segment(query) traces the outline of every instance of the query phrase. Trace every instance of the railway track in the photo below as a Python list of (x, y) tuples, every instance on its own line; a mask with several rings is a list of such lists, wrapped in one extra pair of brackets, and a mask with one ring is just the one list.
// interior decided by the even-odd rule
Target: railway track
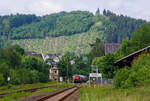
[(0, 93), (0, 98), (2, 98), (7, 95), (13, 94), (13, 93), (26, 92), (34, 92), (41, 89), (52, 87), (57, 86), (55, 85), (50, 85), (52, 86), (48, 86), (35, 88), (22, 90), (18, 90), (13, 92), (5, 93)]
[(67, 88), (65, 89), (54, 93), (43, 97), (35, 100), (33, 101), (77, 101), (77, 100), (79, 97), (79, 93), (77, 93), (77, 92), (80, 87), (75, 86), (73, 87)]

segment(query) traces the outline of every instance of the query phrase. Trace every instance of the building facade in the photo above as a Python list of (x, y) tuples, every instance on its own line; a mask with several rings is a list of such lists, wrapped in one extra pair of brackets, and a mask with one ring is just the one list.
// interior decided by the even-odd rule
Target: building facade
[(54, 80), (59, 82), (60, 74), (60, 72), (58, 68), (54, 67), (52, 68), (50, 68), (49, 72), (49, 76), (50, 80)]
[(56, 66), (60, 59), (60, 56), (55, 54), (47, 54), (44, 59), (50, 67), (49, 72), (49, 78), (50, 80), (54, 80), (59, 81), (60, 75), (60, 70), (56, 67), (58, 66)]
[(126, 66), (130, 67), (133, 62), (134, 61), (138, 60), (139, 57), (143, 52), (148, 55), (149, 53), (150, 55), (150, 46), (146, 47), (137, 51), (130, 54), (118, 60), (113, 64), (116, 65), (120, 67), (125, 67)]
[(105, 55), (109, 53), (116, 53), (120, 48), (120, 43), (104, 43), (104, 53)]

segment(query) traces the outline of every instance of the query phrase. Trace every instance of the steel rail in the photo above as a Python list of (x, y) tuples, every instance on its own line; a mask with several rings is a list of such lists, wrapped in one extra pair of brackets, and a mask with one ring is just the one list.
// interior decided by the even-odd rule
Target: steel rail
[(78, 88), (74, 90), (70, 93), (64, 96), (59, 100), (57, 101), (62, 101), (68, 97), (80, 88), (76, 86), (72, 86), (74, 87), (70, 87), (60, 91), (54, 93), (46, 96), (38, 99), (33, 101), (44, 101), (56, 96), (59, 94), (64, 93), (69, 90), (74, 88)]
[(0, 98), (2, 98), (7, 95), (13, 94), (13, 93), (26, 92), (34, 92), (41, 89), (52, 87), (56, 86), (58, 85), (52, 85), (50, 86), (40, 87), (28, 89), (20, 90), (15, 91), (6, 93), (0, 93)]
[(74, 90), (70, 93), (60, 99), (59, 101), (63, 101), (69, 97), (71, 95), (77, 91), (80, 87), (76, 87), (78, 88)]

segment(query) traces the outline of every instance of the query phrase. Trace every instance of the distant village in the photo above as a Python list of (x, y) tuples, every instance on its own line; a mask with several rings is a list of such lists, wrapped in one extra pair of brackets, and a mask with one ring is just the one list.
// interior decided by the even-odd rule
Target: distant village
[[(61, 76), (60, 74), (61, 70), (59, 70), (59, 69), (56, 65), (60, 60), (61, 55), (53, 54), (48, 54), (45, 56), (41, 53), (36, 52), (32, 51), (26, 51), (25, 54), (29, 56), (37, 56), (42, 58), (46, 63), (47, 64), (48, 64), (50, 68), (49, 71), (49, 79), (52, 80), (60, 81), (60, 76)], [(128, 66), (130, 67), (132, 62), (135, 60), (137, 60), (139, 55), (145, 50), (150, 50), (150, 46), (148, 47), (146, 47), (140, 50), (128, 55), (129, 56), (126, 56), (118, 60), (113, 64), (116, 65), (120, 67)], [(118, 43), (105, 43), (104, 46), (104, 51), (105, 55), (109, 53), (115, 53), (119, 50), (120, 46), (120, 44)], [(46, 61), (49, 60), (51, 61)]]
[[(25, 54), (29, 56), (37, 56), (42, 58), (49, 66), (50, 67), (49, 72), (49, 79), (52, 80), (60, 81), (60, 73), (61, 69), (60, 71), (59, 69), (56, 65), (60, 60), (61, 55), (53, 54), (48, 54), (45, 56), (44, 57), (43, 53), (39, 53), (34, 51), (26, 51)], [(104, 46), (104, 51), (105, 55), (109, 53), (116, 53), (120, 47), (120, 44), (118, 43), (105, 43)], [(50, 59), (50, 61), (46, 61), (49, 60)]]

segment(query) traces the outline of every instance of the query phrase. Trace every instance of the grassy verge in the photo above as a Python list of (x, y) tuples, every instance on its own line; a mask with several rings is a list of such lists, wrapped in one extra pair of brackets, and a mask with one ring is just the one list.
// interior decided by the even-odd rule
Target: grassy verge
[[(34, 96), (42, 94), (47, 94), (45, 93), (50, 92), (63, 89), (64, 88), (72, 86), (72, 84), (60, 83), (58, 83), (58, 84), (52, 87), (46, 88), (40, 90), (36, 90), (38, 91), (32, 93), (30, 92), (23, 92), (15, 93), (8, 95), (3, 98), (0, 98), (0, 101), (19, 101), (17, 100), (22, 99), (28, 96)], [(38, 84), (40, 83), (36, 84), (24, 85), (20, 85), (19, 88), (23, 88), (23, 86), (27, 86), (25, 88), (27, 89), (39, 87), (42, 86), (40, 87), (45, 86), (47, 85), (48, 87), (51, 83), (51, 85), (55, 84), (51, 82), (49, 83), (47, 83), (43, 84), (45, 83), (41, 84), (42, 83)], [(9, 91), (10, 93), (12, 88), (8, 89), (5, 91), (8, 92)], [(13, 86), (13, 88), (18, 88), (18, 86)]]
[(136, 88), (124, 89), (116, 89), (111, 86), (100, 86), (95, 88), (93, 87), (84, 87), (80, 89), (80, 95), (81, 93), (80, 101), (150, 101), (150, 86), (148, 87), (140, 87)]
[(57, 82), (49, 82), (47, 83), (43, 83), (29, 84), (15, 85), (8, 86), (10, 85), (0, 87), (0, 93), (5, 93), (14, 92), (18, 90), (21, 90), (35, 88), (48, 86), (57, 84), (55, 83)]

